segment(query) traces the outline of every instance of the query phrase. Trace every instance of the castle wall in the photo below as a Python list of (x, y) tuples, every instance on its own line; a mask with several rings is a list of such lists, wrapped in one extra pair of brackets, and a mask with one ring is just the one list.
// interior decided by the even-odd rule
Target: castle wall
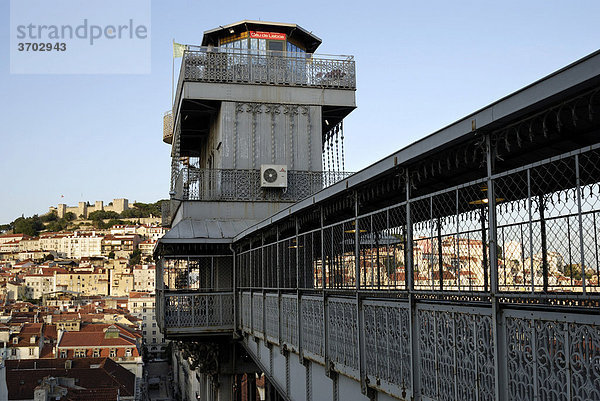
[(86, 202), (79, 202), (77, 206), (68, 206), (65, 204), (58, 204), (57, 208), (52, 207), (48, 208), (50, 212), (56, 210), (58, 217), (63, 218), (69, 212), (73, 213), (78, 218), (83, 215), (85, 219), (93, 212), (102, 210), (105, 211), (112, 211), (119, 213), (129, 209), (128, 199), (124, 198), (117, 199), (113, 199), (112, 204), (104, 205), (103, 201), (95, 201), (94, 205), (90, 205)]

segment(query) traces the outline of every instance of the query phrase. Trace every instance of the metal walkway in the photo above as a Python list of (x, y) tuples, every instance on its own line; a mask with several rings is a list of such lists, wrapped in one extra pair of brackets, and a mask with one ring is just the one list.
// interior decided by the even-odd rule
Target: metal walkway
[(221, 288), (217, 294), (197, 285), (177, 286), (182, 274), (198, 278), (210, 255), (162, 258), (157, 294), (163, 329), (172, 336), (215, 330), (234, 333), (283, 398), (294, 400), (365, 400), (369, 399), (444, 400), (600, 400), (600, 122), (600, 53), (595, 53), (447, 127), (242, 232), (233, 239), (233, 288)]

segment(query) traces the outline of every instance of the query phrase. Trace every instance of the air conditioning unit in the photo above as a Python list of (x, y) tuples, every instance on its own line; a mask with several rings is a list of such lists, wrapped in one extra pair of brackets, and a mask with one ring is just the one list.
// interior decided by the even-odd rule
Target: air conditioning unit
[(261, 187), (287, 188), (287, 165), (275, 165), (265, 164), (261, 166)]

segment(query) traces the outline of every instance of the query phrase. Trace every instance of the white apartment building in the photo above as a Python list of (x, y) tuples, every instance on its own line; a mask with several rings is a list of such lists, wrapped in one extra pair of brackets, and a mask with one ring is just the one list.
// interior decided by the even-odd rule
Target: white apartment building
[(128, 308), (131, 314), (137, 317), (142, 321), (141, 326), (143, 342), (147, 346), (148, 352), (150, 356), (157, 356), (163, 351), (166, 346), (164, 338), (157, 325), (155, 311), (155, 298), (154, 294), (142, 293), (131, 293), (128, 302)]
[(64, 237), (68, 237), (73, 233), (50, 233), (40, 234), (39, 244), (41, 249), (49, 251), (53, 251), (59, 253), (61, 249), (61, 239)]
[(44, 293), (48, 293), (54, 291), (55, 287), (55, 277), (53, 273), (48, 274), (31, 274), (24, 277), (25, 281), (26, 291), (26, 297), (33, 299), (41, 299)]
[(156, 242), (156, 240), (148, 239), (139, 243), (138, 247), (142, 254), (142, 256), (152, 256), (153, 252)]
[(102, 244), (103, 236), (99, 236), (94, 232), (85, 234), (76, 232), (71, 236), (66, 236), (60, 239), (60, 252), (68, 258), (74, 258), (79, 259), (85, 257), (102, 256)]
[(43, 346), (42, 323), (25, 323), (22, 327), (19, 333), (12, 334), (10, 340), (7, 345), (9, 349), (8, 356), (9, 359), (38, 359), (40, 355)]
[(19, 243), (19, 251), (22, 252), (35, 251), (40, 250), (42, 249), (40, 243), (40, 238), (36, 237), (34, 238), (23, 238)]
[(155, 289), (155, 265), (143, 264), (145, 265), (139, 265), (134, 267), (133, 271), (134, 281), (134, 287), (135, 291), (150, 292), (154, 293)]

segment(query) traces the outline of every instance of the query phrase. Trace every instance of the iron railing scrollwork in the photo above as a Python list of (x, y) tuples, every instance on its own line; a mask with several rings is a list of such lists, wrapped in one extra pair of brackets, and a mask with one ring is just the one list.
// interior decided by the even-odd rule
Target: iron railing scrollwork
[(172, 188), (173, 198), (178, 200), (243, 201), (296, 201), (306, 198), (323, 189), (350, 176), (351, 172), (329, 171), (314, 172), (308, 171), (288, 171), (286, 188), (261, 188), (260, 170), (224, 169), (200, 169), (188, 166), (182, 166), (173, 178)]
[(267, 52), (239, 49), (197, 47), (191, 50), (187, 50), (183, 55), (181, 79), (188, 81), (238, 83), (247, 83), (319, 87), (343, 89), (356, 89), (355, 64), (353, 56), (334, 56), (280, 52)]
[(163, 307), (163, 315), (164, 327), (168, 333), (169, 329), (192, 328), (200, 328), (205, 331), (211, 332), (222, 331), (232, 331), (234, 323), (233, 298), (233, 292), (209, 293), (175, 293), (163, 292), (162, 296), (164, 300)]

